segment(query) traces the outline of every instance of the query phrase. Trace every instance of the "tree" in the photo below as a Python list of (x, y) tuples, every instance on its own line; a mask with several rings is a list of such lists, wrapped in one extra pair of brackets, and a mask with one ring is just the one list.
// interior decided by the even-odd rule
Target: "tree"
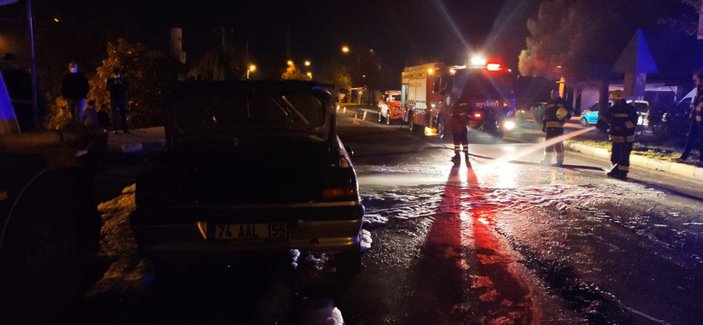
[(338, 91), (343, 90), (349, 91), (352, 86), (351, 76), (346, 66), (339, 61), (335, 60), (328, 63), (325, 68), (323, 74), (321, 74), (320, 80), (323, 82), (335, 85), (335, 89)]
[(659, 23), (670, 27), (675, 30), (686, 33), (687, 35), (694, 36), (697, 34), (699, 27), (699, 22), (697, 14), (701, 5), (701, 0), (669, 0), (668, 3), (673, 1), (681, 3), (694, 10), (679, 14), (677, 17), (665, 17), (659, 19)]
[[(607, 78), (613, 65), (636, 29), (641, 28), (646, 31), (660, 30), (663, 23), (675, 21), (678, 26), (686, 26), (694, 35), (697, 27), (697, 15), (693, 24), (692, 8), (698, 8), (700, 0), (566, 0), (542, 0), (537, 17), (528, 20), (527, 26), (529, 34), (526, 40), (526, 47), (520, 53), (518, 68), (521, 74), (527, 76), (542, 76), (554, 79), (564, 76), (569, 80), (590, 80)], [(677, 19), (663, 18), (675, 16), (681, 14), (685, 15)]]
[(244, 54), (237, 50), (234, 45), (228, 42), (223, 42), (220, 48), (212, 50), (206, 53), (190, 71), (189, 76), (199, 80), (215, 80), (219, 81), (228, 80), (239, 80), (244, 79), (246, 62), (243, 62)]
[(310, 78), (306, 75), (301, 72), (295, 64), (289, 64), (287, 68), (283, 73), (281, 76), (281, 79), (286, 80), (310, 80)]

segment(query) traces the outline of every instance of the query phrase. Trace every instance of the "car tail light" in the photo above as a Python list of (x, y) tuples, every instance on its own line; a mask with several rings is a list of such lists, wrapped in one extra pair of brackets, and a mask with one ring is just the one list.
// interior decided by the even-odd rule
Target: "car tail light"
[(356, 197), (356, 187), (334, 187), (330, 188), (323, 188), (323, 198), (328, 199), (348, 198), (352, 198)]
[(479, 112), (475, 112), (473, 115), (474, 119), (480, 119), (482, 118), (482, 114)]
[[(343, 199), (357, 199), (358, 195), (358, 188), (354, 171), (349, 162), (344, 158), (340, 158), (339, 166), (331, 167), (326, 171), (322, 186), (322, 195), (323, 199), (332, 199), (336, 200)], [(345, 163), (341, 163), (342, 159)]]

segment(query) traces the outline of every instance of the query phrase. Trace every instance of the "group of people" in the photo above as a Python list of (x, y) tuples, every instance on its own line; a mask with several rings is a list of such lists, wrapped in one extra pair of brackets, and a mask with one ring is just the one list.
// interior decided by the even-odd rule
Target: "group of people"
[(94, 99), (86, 102), (89, 89), (89, 85), (85, 74), (79, 71), (77, 63), (71, 61), (68, 66), (69, 72), (64, 75), (61, 86), (61, 92), (62, 96), (67, 102), (70, 113), (71, 112), (73, 121), (93, 127), (94, 126), (106, 129), (112, 129), (114, 134), (121, 130), (125, 133), (129, 133), (127, 121), (127, 95), (128, 85), (123, 76), (120, 68), (114, 68), (112, 77), (108, 78), (106, 82), (106, 89), (110, 95), (111, 114), (108, 114), (106, 105), (102, 105), (98, 111)]
[[(622, 89), (610, 92), (611, 107), (603, 111), (599, 118), (597, 129), (607, 129), (611, 146), (611, 154), (610, 158), (612, 166), (606, 175), (620, 179), (626, 179), (629, 172), (630, 156), (633, 146), (638, 116), (636, 108), (628, 103), (625, 98)], [(544, 154), (544, 159), (539, 163), (551, 165), (556, 152), (556, 166), (562, 166), (565, 158), (563, 140), (559, 138), (564, 134), (564, 124), (572, 117), (572, 110), (566, 101), (560, 97), (558, 92), (555, 88), (550, 95), (551, 99), (547, 102), (542, 123), (542, 131), (546, 134), (545, 139), (547, 143)], [(468, 139), (467, 126), (469, 118), (467, 101), (457, 101), (451, 105), (452, 111), (451, 127), (453, 135), (455, 155), (451, 159), (456, 166), (460, 164), (462, 151), (465, 158), (466, 165), (470, 167), (468, 148)], [(688, 141), (682, 156), (678, 161), (685, 161), (694, 145), (703, 131), (703, 73), (699, 74), (694, 74), (693, 79), (698, 91), (691, 105), (689, 134)], [(699, 159), (698, 166), (703, 166), (703, 143)]]

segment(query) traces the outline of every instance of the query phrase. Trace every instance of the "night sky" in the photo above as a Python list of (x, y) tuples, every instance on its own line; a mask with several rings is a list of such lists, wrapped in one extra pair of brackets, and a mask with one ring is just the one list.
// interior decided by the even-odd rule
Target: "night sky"
[[(437, 59), (452, 64), (462, 64), (471, 50), (480, 50), (515, 69), (519, 52), (525, 47), (526, 25), (528, 18), (536, 16), (540, 0), (349, 0), (269, 1), (265, 0), (221, 1), (199, 0), (184, 5), (175, 1), (114, 0), (110, 1), (82, 0), (35, 0), (36, 18), (39, 23), (50, 20), (52, 16), (60, 17), (62, 25), (78, 30), (87, 21), (98, 22), (93, 24), (111, 30), (103, 36), (109, 41), (121, 36), (156, 48), (167, 49), (169, 30), (172, 26), (183, 27), (184, 46), (189, 62), (194, 63), (206, 50), (218, 47), (219, 37), (213, 29), (226, 27), (230, 32), (235, 45), (242, 48), (247, 40), (258, 66), (257, 78), (277, 79), (285, 65), (286, 55), (286, 33), (290, 32), (292, 58), (299, 64), (305, 59), (311, 59), (315, 75), (331, 58), (340, 55), (341, 44), (348, 44), (353, 51), (372, 48), (379, 59), (386, 77), (384, 83), (390, 87), (398, 83), (401, 69), (410, 61)], [(638, 12), (623, 13), (622, 18), (643, 21), (645, 33), (650, 38), (650, 46), (663, 71), (675, 71), (687, 52), (680, 41), (690, 41), (690, 37), (680, 34), (674, 35), (657, 24), (658, 11), (641, 4)], [(0, 8), (0, 15), (7, 12), (19, 4)], [(637, 0), (638, 4), (657, 0)], [(672, 0), (668, 7), (679, 2)]]
[[(294, 60), (311, 59), (314, 68), (319, 68), (326, 59), (338, 54), (342, 43), (349, 44), (352, 49), (372, 48), (379, 57), (386, 72), (399, 75), (406, 61), (412, 57), (440, 59), (451, 63), (462, 64), (470, 49), (482, 47), (490, 38), (494, 48), (487, 51), (503, 58), (506, 63), (515, 66), (527, 32), (525, 25), (528, 17), (536, 13), (539, 0), (456, 1), (420, 0), (398, 1), (394, 0), (288, 1), (232, 1), (224, 5), (222, 1), (198, 1), (186, 6), (163, 1), (140, 1), (122, 0), (103, 3), (92, 12), (96, 15), (105, 15), (105, 22), (126, 18), (138, 27), (138, 38), (156, 44), (167, 39), (168, 26), (181, 26), (184, 30), (184, 47), (190, 59), (196, 58), (206, 50), (219, 43), (213, 28), (222, 27), (231, 28), (236, 45), (243, 46), (245, 40), (249, 40), (250, 49), (260, 66), (260, 76), (278, 77), (285, 61), (286, 33), (290, 30), (291, 52)], [(232, 11), (229, 6), (238, 7)]]

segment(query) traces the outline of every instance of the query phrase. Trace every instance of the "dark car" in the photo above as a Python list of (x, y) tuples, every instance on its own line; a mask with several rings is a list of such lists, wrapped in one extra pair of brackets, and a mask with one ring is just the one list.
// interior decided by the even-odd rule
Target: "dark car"
[(300, 81), (255, 82), (188, 82), (177, 85), (166, 99), (166, 149), (144, 165), (137, 179), (136, 209), (131, 218), (131, 225), (137, 239), (140, 252), (155, 261), (155, 272), (168, 271), (165, 266), (203, 260), (219, 261), (245, 253), (267, 253), (296, 249), (334, 253), (338, 272), (355, 271), (360, 265), (360, 232), (364, 210), (358, 192), (357, 178), (348, 151), (337, 136), (332, 94), (325, 85)]
[(695, 92), (691, 91), (675, 105), (669, 108), (662, 116), (660, 124), (656, 126), (654, 130), (656, 134), (670, 138), (685, 137), (689, 129), (691, 104)]

